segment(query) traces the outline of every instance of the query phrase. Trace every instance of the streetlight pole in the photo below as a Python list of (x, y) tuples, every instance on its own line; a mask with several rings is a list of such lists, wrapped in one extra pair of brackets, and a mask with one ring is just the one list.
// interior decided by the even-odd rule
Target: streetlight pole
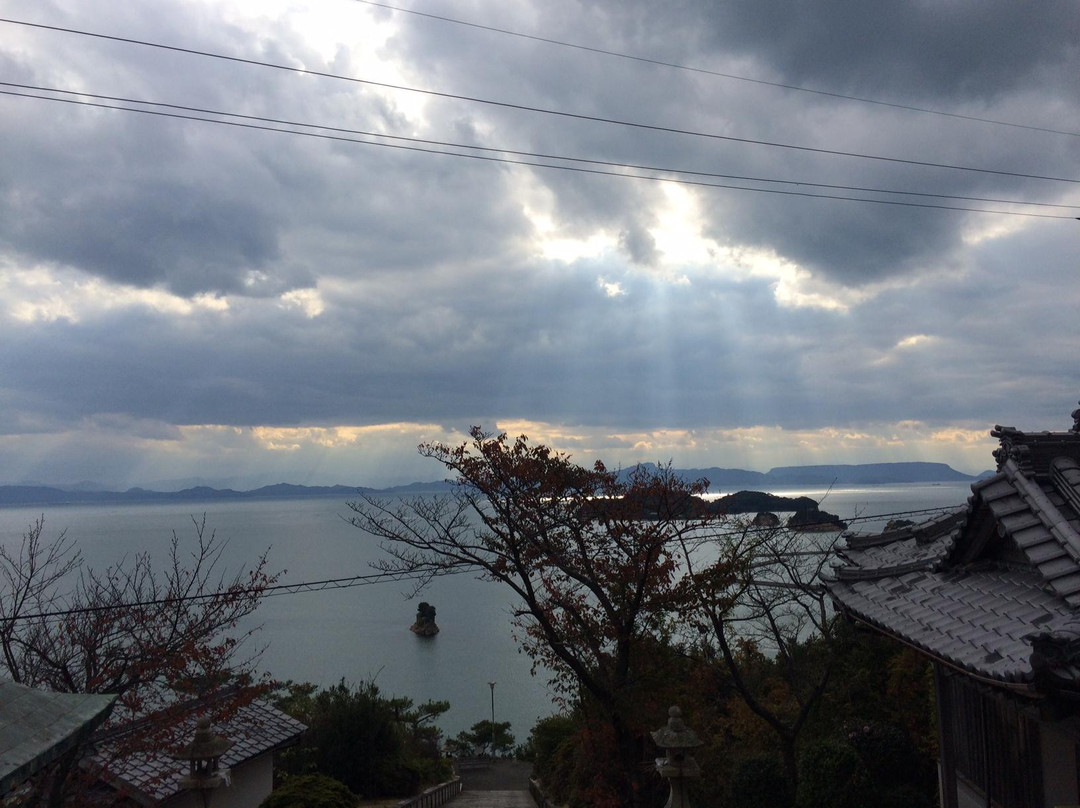
[(495, 760), (495, 718), (494, 693), (495, 681), (488, 681), (491, 693), (491, 749), (492, 759)]

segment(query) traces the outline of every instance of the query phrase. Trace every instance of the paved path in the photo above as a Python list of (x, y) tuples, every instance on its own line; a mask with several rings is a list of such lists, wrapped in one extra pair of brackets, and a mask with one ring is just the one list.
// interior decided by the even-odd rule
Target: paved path
[(530, 794), (526, 791), (464, 791), (449, 804), (453, 808), (536, 808)]
[(461, 766), (459, 771), (463, 785), (463, 792), (448, 805), (454, 808), (536, 808), (528, 789), (528, 779), (532, 764), (509, 760), (494, 761), (474, 762), (466, 766)]
[(458, 770), (465, 791), (527, 791), (529, 787), (529, 778), (532, 767), (531, 763), (513, 760), (459, 761)]

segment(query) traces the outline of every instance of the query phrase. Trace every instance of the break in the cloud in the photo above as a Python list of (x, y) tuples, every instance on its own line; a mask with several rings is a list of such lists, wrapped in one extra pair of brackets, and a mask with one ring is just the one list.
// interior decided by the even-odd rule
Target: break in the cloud
[[(6, 18), (238, 57), (232, 61), (3, 22), (0, 57), (1, 95), (0, 249), (0, 481), (94, 479), (113, 486), (198, 477), (241, 485), (275, 480), (388, 484), (438, 476), (413, 450), (423, 440), (458, 440), (472, 423), (524, 432), (588, 459), (767, 468), (788, 463), (925, 459), (976, 472), (990, 464), (986, 432), (994, 422), (1062, 429), (1080, 393), (1075, 262), (1080, 195), (1079, 10), (1066, 3), (1019, 9), (1012, 3), (879, 6), (822, 0), (792, 8), (780, 3), (427, 3), (409, 8), (653, 60), (628, 60), (352, 2), (144, 2), (91, 10), (73, 0), (11, 0)], [(447, 156), (435, 141), (530, 153), (513, 159), (619, 173), (614, 163), (696, 172), (697, 185), (679, 185), (485, 160)], [(771, 194), (771, 190), (1064, 216), (1050, 219)], [(131, 100), (97, 102), (190, 117), (176, 118), (61, 103), (65, 90)], [(254, 61), (433, 91), (436, 95), (258, 66)], [(842, 152), (988, 170), (966, 171), (827, 153)], [(188, 119), (234, 113), (229, 126)]]

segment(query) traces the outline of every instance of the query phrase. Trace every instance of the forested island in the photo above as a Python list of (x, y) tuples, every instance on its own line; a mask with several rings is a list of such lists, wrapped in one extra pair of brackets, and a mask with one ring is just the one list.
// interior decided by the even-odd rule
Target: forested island
[(773, 512), (792, 513), (786, 524), (788, 528), (803, 532), (826, 532), (846, 529), (847, 524), (835, 514), (820, 510), (818, 501), (806, 496), (790, 498), (759, 491), (743, 491), (712, 500), (696, 496), (688, 496), (675, 503), (663, 501), (647, 496), (632, 500), (621, 498), (617, 500), (594, 500), (589, 503), (587, 511), (597, 515), (619, 511), (625, 514), (628, 506), (631, 510), (631, 515), (646, 519), (680, 518), (691, 519), (712, 518), (753, 513), (757, 515), (754, 524), (761, 526), (779, 526), (780, 520)]

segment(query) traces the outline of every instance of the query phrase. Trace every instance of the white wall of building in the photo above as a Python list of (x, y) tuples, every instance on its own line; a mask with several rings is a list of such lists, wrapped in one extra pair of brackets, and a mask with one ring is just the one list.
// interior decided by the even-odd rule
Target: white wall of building
[[(211, 808), (256, 808), (271, 791), (273, 786), (273, 753), (266, 753), (230, 769), (229, 784), (221, 786), (212, 793)], [(202, 802), (199, 795), (191, 793), (180, 793), (162, 803), (162, 808), (202, 808)]]

